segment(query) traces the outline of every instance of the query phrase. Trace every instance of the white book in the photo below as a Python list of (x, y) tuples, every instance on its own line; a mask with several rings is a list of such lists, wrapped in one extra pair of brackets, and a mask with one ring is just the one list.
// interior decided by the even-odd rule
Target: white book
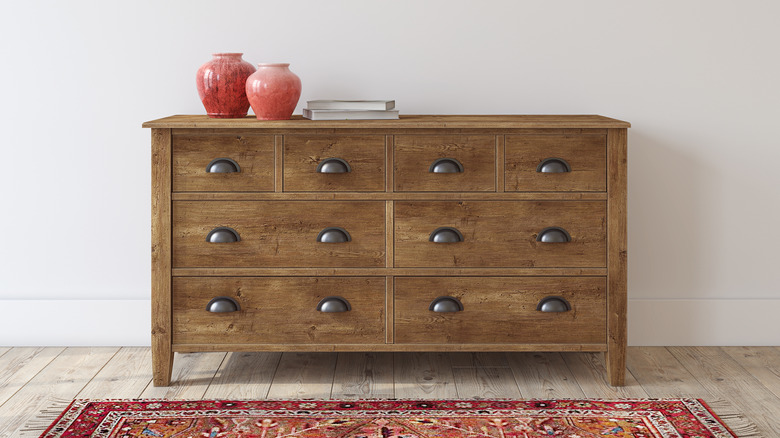
[(314, 110), (329, 109), (352, 110), (390, 110), (395, 108), (395, 100), (312, 100), (307, 102), (307, 108)]
[(399, 119), (399, 114), (398, 110), (386, 110), (382, 111), (374, 110), (313, 110), (306, 107), (303, 111), (303, 117), (312, 120), (360, 120), (383, 119)]

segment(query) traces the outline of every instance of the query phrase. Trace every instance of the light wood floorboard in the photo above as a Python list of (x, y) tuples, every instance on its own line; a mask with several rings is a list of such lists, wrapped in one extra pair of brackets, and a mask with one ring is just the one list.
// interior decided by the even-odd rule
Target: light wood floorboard
[(13, 437), (27, 422), (34, 421), (34, 417), (54, 404), (68, 401), (74, 398), (89, 382), (110, 360), (117, 352), (119, 348), (68, 348), (62, 352), (12, 396), (0, 406), (0, 437)]
[(750, 417), (757, 426), (765, 431), (765, 437), (780, 437), (780, 402), (776, 396), (735, 360), (720, 348), (702, 347), (669, 347), (669, 350), (677, 359), (714, 398), (726, 400), (741, 412), (750, 412)]
[[(469, 398), (608, 398), (687, 397), (704, 399), (742, 436), (780, 437), (780, 347), (632, 347), (628, 349), (626, 387), (614, 388), (606, 383), (603, 354), (589, 353), (176, 353), (172, 386), (165, 388), (152, 387), (150, 348), (72, 348), (0, 347), (0, 437), (19, 437), (24, 425), (35, 425), (35, 417), (58, 402), (63, 403), (76, 398), (170, 398), (174, 399), (389, 398), (438, 399)], [(757, 430), (741, 425), (737, 412), (756, 424)]]
[(507, 353), (506, 357), (513, 372), (517, 384), (523, 397), (528, 398), (554, 399), (559, 398), (584, 398), (585, 394), (578, 384), (574, 375), (568, 367), (559, 353)]

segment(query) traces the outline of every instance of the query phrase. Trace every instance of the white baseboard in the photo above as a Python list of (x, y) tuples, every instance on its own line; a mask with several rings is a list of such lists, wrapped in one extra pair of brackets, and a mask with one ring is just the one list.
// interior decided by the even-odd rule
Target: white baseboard
[(634, 299), (629, 301), (629, 334), (628, 339), (629, 345), (645, 346), (780, 346), (780, 299), (754, 299), (650, 300)]
[(0, 346), (149, 346), (151, 342), (151, 300), (0, 300), (3, 315), (0, 319)]
[[(0, 346), (150, 346), (150, 300), (1, 300), (2, 316), (0, 320)], [(695, 345), (699, 346), (716, 345), (780, 345), (780, 300), (651, 300), (629, 299), (629, 345), (656, 346)]]

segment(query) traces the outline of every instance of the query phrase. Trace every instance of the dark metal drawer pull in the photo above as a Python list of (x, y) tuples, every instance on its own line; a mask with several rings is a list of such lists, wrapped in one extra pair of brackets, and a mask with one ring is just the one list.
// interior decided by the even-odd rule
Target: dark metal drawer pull
[(351, 172), (351, 167), (348, 162), (342, 159), (338, 158), (326, 158), (319, 163), (316, 171), (319, 173), (346, 173)]
[(439, 243), (451, 243), (462, 242), (464, 239), (462, 233), (458, 230), (452, 227), (440, 227), (435, 230), (430, 234), (429, 239), (430, 242)]
[(318, 304), (316, 308), (317, 311), (328, 313), (345, 312), (350, 311), (351, 307), (350, 303), (345, 299), (341, 297), (337, 296), (330, 296), (322, 299)]
[(456, 312), (465, 310), (462, 304), (457, 298), (449, 296), (441, 296), (434, 299), (429, 306), (429, 310), (434, 312), (441, 313), (449, 313)]
[(328, 243), (341, 243), (348, 242), (352, 240), (350, 235), (345, 229), (338, 227), (327, 227), (321, 231), (317, 237), (317, 242)]
[(236, 173), (241, 171), (239, 164), (235, 161), (229, 158), (218, 158), (211, 161), (206, 167), (206, 173)]
[(537, 167), (536, 171), (542, 173), (562, 173), (571, 172), (571, 167), (567, 161), (563, 159), (551, 157), (543, 160)]
[(536, 241), (544, 243), (563, 243), (571, 241), (571, 237), (569, 233), (564, 229), (560, 227), (547, 227), (539, 232)]
[(210, 300), (206, 307), (206, 311), (214, 313), (224, 313), (235, 312), (240, 310), (240, 305), (234, 299), (230, 297), (220, 296), (221, 297), (216, 297)]
[(210, 231), (206, 237), (206, 241), (210, 243), (230, 243), (237, 242), (241, 240), (240, 236), (237, 231), (231, 228), (227, 227), (219, 227)]
[(464, 172), (464, 168), (462, 164), (457, 160), (453, 158), (441, 158), (436, 160), (431, 164), (429, 168), (429, 172), (434, 173), (460, 173)]
[(571, 306), (568, 301), (561, 297), (555, 296), (549, 296), (544, 298), (538, 303), (536, 311), (556, 313), (569, 311), (571, 310)]

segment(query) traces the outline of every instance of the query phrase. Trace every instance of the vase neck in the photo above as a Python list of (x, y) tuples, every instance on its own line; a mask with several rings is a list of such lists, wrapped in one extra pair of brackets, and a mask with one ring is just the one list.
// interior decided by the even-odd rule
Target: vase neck
[(257, 68), (280, 68), (278, 67), (284, 68), (288, 68), (290, 64), (288, 63), (259, 63)]
[(239, 59), (242, 57), (243, 53), (214, 53), (212, 56), (216, 58), (235, 58)]

